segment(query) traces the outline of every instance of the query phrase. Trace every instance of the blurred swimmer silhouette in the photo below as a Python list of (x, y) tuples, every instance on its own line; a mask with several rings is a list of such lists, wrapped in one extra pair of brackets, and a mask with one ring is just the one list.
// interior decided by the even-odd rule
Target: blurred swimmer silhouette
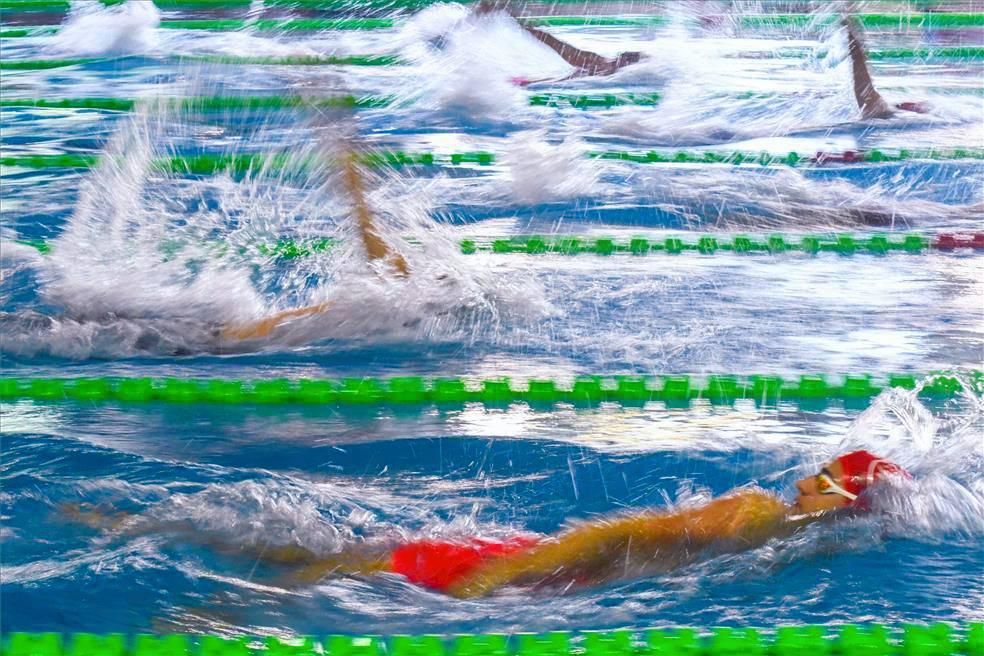
[[(507, 586), (544, 587), (563, 590), (665, 572), (697, 560), (701, 555), (737, 552), (755, 548), (774, 538), (785, 537), (814, 522), (870, 511), (868, 488), (885, 476), (908, 477), (906, 472), (894, 464), (863, 450), (845, 454), (826, 464), (818, 473), (797, 482), (797, 498), (789, 505), (775, 495), (757, 488), (740, 488), (698, 507), (667, 511), (654, 510), (612, 515), (575, 526), (551, 536), (523, 533), (504, 539), (463, 538), (410, 540), (394, 545), (363, 545), (323, 557), (297, 545), (240, 547), (219, 541), (205, 542), (221, 552), (245, 554), (271, 564), (298, 568), (277, 581), (288, 586), (312, 584), (329, 577), (396, 574), (421, 587), (464, 598), (487, 595)], [(172, 528), (138, 521), (135, 515), (124, 513), (107, 514), (73, 505), (62, 509), (72, 519), (96, 529), (113, 530), (128, 534), (148, 534)], [(192, 540), (202, 541), (202, 536), (190, 526), (182, 533)]]

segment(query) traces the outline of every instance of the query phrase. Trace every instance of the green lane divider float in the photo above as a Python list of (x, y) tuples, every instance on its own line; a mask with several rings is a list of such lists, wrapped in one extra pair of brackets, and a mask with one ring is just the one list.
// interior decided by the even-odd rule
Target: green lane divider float
[[(588, 153), (588, 157), (638, 164), (717, 164), (771, 166), (787, 166), (839, 164), (873, 164), (919, 160), (951, 161), (984, 159), (984, 149), (946, 149), (912, 150), (903, 149), (892, 153), (875, 150), (834, 154), (821, 153), (811, 156), (804, 156), (794, 152), (787, 154), (712, 151), (642, 152), (618, 151), (599, 151)], [(303, 166), (307, 163), (283, 154), (207, 154), (183, 155), (154, 160), (153, 167), (159, 171), (192, 175), (211, 175), (223, 172), (242, 174), (264, 167), (279, 168), (290, 165)], [(489, 166), (496, 164), (496, 154), (486, 151), (475, 151), (441, 154), (435, 153), (380, 150), (365, 154), (362, 159), (366, 165), (395, 167), (414, 166)], [(97, 154), (72, 153), (70, 154), (8, 156), (0, 157), (0, 167), (16, 167), (34, 169), (60, 168), (81, 169), (94, 167), (102, 158)]]
[[(922, 234), (902, 234), (890, 235), (878, 234), (867, 237), (852, 235), (787, 237), (782, 235), (755, 236), (739, 235), (719, 238), (708, 234), (687, 240), (676, 237), (655, 240), (639, 237), (623, 240), (602, 237), (592, 238), (558, 235), (550, 237), (532, 236), (520, 236), (484, 241), (466, 239), (461, 242), (461, 251), (467, 255), (478, 252), (575, 255), (584, 253), (598, 255), (629, 254), (634, 255), (696, 253), (711, 255), (718, 253), (732, 253), (741, 254), (798, 252), (810, 254), (829, 252), (845, 255), (864, 253), (883, 254), (894, 252), (917, 254), (932, 250), (950, 252), (960, 249), (984, 250), (984, 232), (963, 236), (940, 234), (931, 238)], [(297, 245), (291, 244), (293, 251), (301, 252)]]
[[(382, 108), (397, 105), (400, 101), (391, 96), (367, 96), (341, 95), (320, 97), (272, 96), (210, 96), (188, 97), (149, 97), (142, 101), (186, 111), (201, 112), (239, 110), (272, 110), (308, 107), (326, 107), (360, 109)], [(624, 106), (657, 106), (661, 100), (660, 92), (642, 93), (573, 94), (557, 93), (533, 94), (527, 97), (530, 106), (557, 107), (571, 107), (581, 109), (605, 109)], [(44, 98), (0, 98), (0, 108), (82, 109), (127, 112), (133, 110), (141, 100), (130, 98), (91, 97), (54, 99)], [(743, 100), (757, 98), (776, 98), (782, 95), (776, 93), (745, 92), (724, 96)], [(984, 95), (984, 88), (957, 89), (963, 94)], [(649, 158), (648, 153), (628, 154), (624, 157)], [(933, 91), (944, 93), (956, 90), (941, 88)], [(411, 105), (414, 99), (406, 99), (406, 103)]]
[(230, 638), (222, 636), (150, 635), (123, 636), (80, 633), (65, 637), (57, 633), (9, 633), (4, 639), (3, 652), (5, 656), (309, 656), (641, 656), (984, 656), (984, 623), (971, 623), (958, 627), (939, 623), (931, 625), (906, 624), (894, 629), (879, 624), (826, 626), (787, 626), (766, 630), (750, 628), (717, 628), (706, 631), (688, 628), (643, 631), (631, 630), (503, 634), (425, 635), (303, 637), (282, 641), (276, 637)]
[[(317, 56), (257, 57), (243, 57), (219, 55), (208, 55), (196, 56), (185, 55), (171, 59), (177, 62), (205, 63), (239, 65), (278, 66), (362, 66), (375, 67), (405, 65), (398, 57), (387, 55)], [(136, 58), (130, 57), (94, 59), (95, 58), (35, 60), (20, 60), (7, 58), (0, 59), (0, 70), (42, 70), (98, 63), (122, 62)]]
[[(624, 240), (602, 237), (582, 237), (570, 235), (538, 236), (519, 236), (488, 240), (472, 238), (459, 241), (462, 253), (594, 255), (604, 256), (623, 254), (638, 256), (660, 254), (698, 253), (702, 255), (727, 254), (835, 253), (841, 255), (869, 254), (880, 255), (891, 253), (919, 254), (931, 251), (951, 253), (965, 249), (984, 250), (984, 232), (965, 235), (940, 234), (930, 237), (913, 233), (894, 233), (865, 236), (842, 234), (833, 236), (819, 235), (793, 236), (775, 234), (771, 235), (698, 236), (685, 239), (677, 237), (654, 239), (639, 237)], [(294, 259), (328, 251), (336, 244), (333, 238), (321, 238), (294, 240), (285, 238), (273, 243), (262, 243), (251, 247), (264, 256), (285, 259)], [(16, 240), (20, 244), (32, 247), (47, 255), (53, 247), (45, 240)], [(173, 255), (187, 244), (166, 241), (160, 249), (166, 255)], [(220, 257), (228, 252), (228, 246), (221, 242), (209, 244)], [(250, 249), (242, 245), (237, 251), (245, 255)]]
[[(193, 62), (236, 65), (279, 66), (390, 66), (410, 65), (410, 63), (392, 55), (310, 56), (287, 56), (283, 57), (267, 56), (250, 57), (245, 56), (207, 55), (196, 56), (185, 55), (178, 57), (168, 58), (178, 62)], [(984, 60), (984, 46), (952, 46), (928, 48), (898, 48), (869, 51), (870, 59), (907, 59), (911, 58), (926, 59), (931, 58)], [(141, 59), (136, 57), (21, 60), (8, 58), (0, 59), (0, 70), (43, 70), (98, 63), (116, 62), (121, 63), (128, 60)], [(776, 56), (807, 56), (811, 51), (793, 49), (773, 51)], [(9, 36), (17, 30), (0, 31), (0, 37)]]
[[(974, 27), (984, 25), (984, 12), (913, 12), (909, 13), (868, 13), (857, 16), (865, 27), (896, 28), (931, 27)], [(568, 15), (528, 16), (523, 19), (533, 26), (657, 26), (669, 23), (672, 18), (657, 14), (624, 15)], [(302, 29), (312, 30), (327, 29), (387, 29), (394, 26), (395, 20), (388, 18), (348, 18), (344, 19), (261, 19), (248, 22), (253, 28), (281, 30)], [(379, 8), (418, 8), (434, 3), (420, 0), (374, 0), (370, 2), (347, 0), (267, 0), (266, 5), (329, 10)], [(800, 13), (759, 14), (735, 16), (742, 26), (752, 28), (826, 26), (839, 20), (839, 16), (832, 14), (822, 16)], [(220, 30), (239, 29), (248, 24), (244, 19), (162, 20), (161, 28)], [(66, 12), (70, 6), (69, 2), (61, 0), (0, 0), (0, 11), (29, 11)], [(246, 0), (155, 0), (158, 6), (165, 9), (192, 8), (214, 9), (223, 8), (242, 8), (250, 6)], [(104, 4), (119, 4), (117, 0), (103, 0)]]
[[(807, 407), (821, 406), (836, 399), (851, 407), (864, 407), (886, 387), (917, 388), (917, 377), (910, 375), (892, 375), (880, 382), (867, 375), (849, 375), (834, 383), (821, 375), (804, 375), (794, 379), (765, 375), (745, 376), (712, 375), (699, 380), (686, 375), (650, 376), (621, 375), (617, 376), (582, 376), (565, 385), (548, 379), (532, 379), (518, 386), (506, 378), (475, 381), (458, 378), (427, 379), (420, 377), (317, 379), (273, 379), (250, 381), (218, 379), (96, 377), (92, 378), (0, 378), (0, 400), (163, 402), (167, 403), (290, 404), (327, 406), (460, 404), (474, 402), (495, 405), (523, 402), (542, 406), (556, 403), (593, 404), (604, 402), (637, 405), (659, 400), (672, 407), (687, 407), (693, 399), (705, 399), (714, 404), (729, 405), (743, 398), (759, 403), (795, 402)], [(965, 390), (958, 377), (935, 374), (919, 393), (929, 399), (950, 399)], [(984, 373), (969, 374), (975, 392), (980, 394)]]
[(25, 60), (11, 59), (7, 57), (5, 58), (0, 58), (0, 70), (44, 70), (89, 64), (94, 62), (105, 61), (95, 58), (67, 59)]
[(368, 30), (391, 29), (396, 26), (396, 20), (389, 18), (293, 18), (289, 19), (196, 19), (162, 20), (158, 26), (163, 29), (206, 30), (211, 31), (236, 31), (248, 28), (259, 31), (279, 31)]
[[(369, 96), (339, 95), (330, 97), (307, 98), (296, 96), (222, 96), (175, 98), (148, 98), (146, 102), (189, 111), (268, 110), (307, 107), (336, 107), (358, 109), (380, 108), (397, 104), (397, 100), (387, 96)], [(660, 93), (632, 94), (568, 94), (552, 93), (531, 95), (528, 100), (531, 106), (570, 107), (583, 109), (602, 108), (631, 105), (652, 106), (660, 102)], [(127, 112), (132, 111), (139, 101), (135, 99), (117, 98), (21, 99), (0, 98), (0, 107), (19, 108), (84, 109)]]

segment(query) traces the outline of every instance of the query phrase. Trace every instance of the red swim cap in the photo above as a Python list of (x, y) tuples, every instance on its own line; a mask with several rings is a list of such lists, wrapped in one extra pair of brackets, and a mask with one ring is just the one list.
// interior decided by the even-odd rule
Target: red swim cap
[(883, 475), (888, 474), (900, 475), (908, 477), (908, 473), (896, 464), (881, 458), (865, 450), (859, 450), (840, 456), (837, 460), (841, 465), (843, 471), (842, 478), (842, 485), (845, 490), (855, 495), (859, 495), (876, 480)]

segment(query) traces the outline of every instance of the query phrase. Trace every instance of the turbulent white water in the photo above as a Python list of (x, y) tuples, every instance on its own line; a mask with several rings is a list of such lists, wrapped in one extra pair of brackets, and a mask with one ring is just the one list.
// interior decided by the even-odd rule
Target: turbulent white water
[[(130, 335), (134, 342), (118, 344), (116, 355), (157, 349), (193, 352), (200, 350), (283, 347), (327, 339), (470, 339), (494, 333), (500, 321), (542, 317), (551, 310), (548, 303), (529, 300), (542, 295), (533, 281), (509, 280), (468, 267), (451, 233), (432, 219), (426, 186), (404, 184), (390, 172), (372, 180), (370, 200), (381, 235), (408, 260), (413, 275), (404, 280), (366, 261), (360, 238), (348, 220), (349, 202), (325, 159), (329, 143), (291, 150), (281, 168), (262, 168), (238, 181), (222, 175), (207, 181), (186, 181), (154, 169), (152, 162), (168, 153), (163, 139), (179, 125), (166, 108), (150, 103), (125, 122), (106, 149), (103, 163), (86, 179), (73, 215), (45, 259), (35, 259), (44, 300), (65, 310), (65, 318), (56, 318), (48, 335), (14, 335), (6, 347), (21, 354), (41, 350), (74, 357), (85, 353), (84, 342), (92, 343), (92, 355), (105, 355), (103, 333)], [(218, 327), (262, 318), (280, 309), (330, 302), (330, 312), (294, 321), (271, 338), (244, 346), (217, 343), (211, 335)], [(340, 243), (328, 251), (279, 266), (257, 247), (272, 244), (287, 234), (299, 240), (333, 237)]]
[(54, 37), (50, 38), (49, 50), (60, 55), (90, 56), (113, 54), (147, 54), (158, 50), (160, 46), (158, 27), (161, 19), (160, 12), (153, 2), (133, 0), (112, 6), (81, 0), (72, 3), (72, 9)]

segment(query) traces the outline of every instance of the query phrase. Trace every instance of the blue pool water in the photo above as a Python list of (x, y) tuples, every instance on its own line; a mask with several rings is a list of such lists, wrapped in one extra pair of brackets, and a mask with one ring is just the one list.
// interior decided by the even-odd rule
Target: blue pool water
[[(542, 85), (535, 92), (661, 92), (659, 106), (590, 110), (531, 107), (509, 76), (556, 75), (564, 67), (504, 21), (461, 22), (461, 8), (437, 6), (395, 31), (309, 34), (211, 33), (155, 30), (152, 17), (93, 12), (68, 35), (4, 40), (4, 58), (95, 56), (110, 43), (117, 58), (64, 69), (4, 72), (4, 98), (348, 93), (399, 96), (399, 106), (360, 111), (356, 127), (368, 145), (418, 151), (494, 151), (497, 164), (399, 171), (374, 179), (371, 200), (415, 274), (402, 283), (369, 275), (354, 245), (331, 172), (322, 168), (199, 177), (160, 174), (149, 163), (170, 153), (283, 152), (301, 163), (357, 120), (296, 110), (187, 115), (150, 103), (131, 115), (87, 110), (1, 109), (3, 155), (104, 152), (111, 162), (89, 173), (4, 167), (0, 349), (7, 376), (347, 377), (403, 375), (571, 379), (580, 374), (800, 374), (965, 372), (982, 366), (984, 277), (979, 254), (627, 256), (461, 255), (458, 239), (532, 233), (664, 238), (670, 236), (918, 231), (925, 233), (980, 231), (984, 163), (968, 159), (804, 168), (706, 165), (647, 165), (586, 159), (589, 150), (829, 151), (982, 146), (981, 65), (971, 60), (888, 60), (875, 62), (875, 80), (889, 100), (928, 100), (932, 114), (890, 121), (858, 122), (840, 38), (835, 32), (694, 27), (684, 14), (666, 29), (562, 28), (555, 33), (603, 53), (637, 47), (653, 57), (611, 78)], [(826, 407), (641, 407), (287, 408), (5, 402), (2, 407), (2, 578), (0, 630), (398, 633), (984, 619), (984, 404), (972, 392), (931, 406), (900, 390), (882, 395), (866, 413), (834, 403)], [(394, 576), (283, 586), (284, 570), (255, 558), (263, 548), (295, 544), (325, 555), (356, 545), (424, 537), (553, 532), (574, 521), (642, 507), (685, 506), (751, 483), (791, 498), (794, 481), (845, 449), (863, 447), (895, 459), (915, 475), (903, 492), (877, 500), (881, 513), (816, 527), (745, 553), (710, 557), (668, 574), (560, 595), (516, 590), (467, 602), (424, 591)], [(232, 352), (217, 353), (209, 327), (325, 299), (334, 311)], [(184, 54), (270, 55), (367, 54), (400, 53), (411, 65), (385, 68), (202, 65), (168, 58)], [(311, 258), (275, 261), (251, 249), (216, 259), (214, 245), (248, 246), (282, 237), (339, 236), (341, 245)], [(870, 33), (869, 47), (980, 43), (980, 31)], [(100, 531), (74, 522), (64, 507), (77, 503), (133, 515), (124, 531)], [(825, 53), (803, 59), (768, 56), (787, 45)], [(47, 257), (13, 240), (53, 239)], [(439, 51), (431, 38), (456, 25)]]

